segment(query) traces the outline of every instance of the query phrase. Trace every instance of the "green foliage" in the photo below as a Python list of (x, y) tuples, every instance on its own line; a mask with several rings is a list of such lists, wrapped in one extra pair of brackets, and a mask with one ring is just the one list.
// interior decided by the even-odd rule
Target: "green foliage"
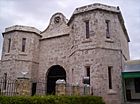
[(34, 97), (28, 96), (15, 96), (11, 97), (5, 96), (0, 96), (0, 104), (105, 104), (102, 99), (101, 97), (93, 96), (32, 96)]

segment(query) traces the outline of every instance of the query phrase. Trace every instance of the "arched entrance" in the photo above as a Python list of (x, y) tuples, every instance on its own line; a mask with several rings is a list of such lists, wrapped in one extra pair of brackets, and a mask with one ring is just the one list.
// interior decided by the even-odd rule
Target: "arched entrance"
[(56, 81), (59, 79), (64, 79), (66, 82), (66, 72), (64, 68), (62, 66), (58, 65), (53, 65), (55, 66), (50, 67), (47, 74), (47, 88), (46, 93), (49, 94), (55, 94), (55, 89)]

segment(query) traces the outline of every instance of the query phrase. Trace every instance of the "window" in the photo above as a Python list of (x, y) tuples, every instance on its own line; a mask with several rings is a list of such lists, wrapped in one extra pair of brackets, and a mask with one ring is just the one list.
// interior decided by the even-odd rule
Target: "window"
[(110, 20), (105, 20), (106, 26), (106, 38), (110, 38)]
[(3, 85), (4, 89), (5, 90), (6, 90), (7, 80), (7, 73), (4, 73), (4, 87)]
[(134, 81), (135, 87), (135, 91), (136, 93), (140, 93), (140, 78), (135, 78)]
[(86, 67), (86, 76), (89, 77), (90, 77), (90, 66)]
[(8, 54), (10, 52), (11, 44), (11, 38), (9, 38), (8, 41)]
[(72, 84), (74, 80), (74, 69), (72, 69)]
[(86, 32), (86, 38), (89, 38), (89, 20), (87, 20), (86, 22), (85, 20)]
[(88, 83), (90, 86), (90, 66), (87, 66), (86, 69), (86, 77), (89, 77)]
[(109, 66), (108, 69), (108, 77), (109, 89), (112, 89), (112, 66)]
[(26, 39), (27, 38), (22, 38), (22, 52), (26, 52), (25, 51)]

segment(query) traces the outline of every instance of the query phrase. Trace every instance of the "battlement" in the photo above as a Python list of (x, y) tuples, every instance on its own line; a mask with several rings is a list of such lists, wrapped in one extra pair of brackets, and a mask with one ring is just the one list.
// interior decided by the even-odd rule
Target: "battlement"
[(98, 9), (100, 9), (113, 12), (119, 13), (120, 12), (119, 7), (115, 7), (102, 4), (98, 3), (96, 3), (94, 4), (88, 5), (77, 8), (75, 10), (73, 14), (76, 14), (84, 12), (93, 10)]
[(4, 33), (2, 34), (14, 31), (22, 31), (29, 32), (33, 32), (37, 34), (40, 34), (40, 31), (37, 29), (33, 27), (25, 26), (17, 25), (16, 25), (6, 28)]

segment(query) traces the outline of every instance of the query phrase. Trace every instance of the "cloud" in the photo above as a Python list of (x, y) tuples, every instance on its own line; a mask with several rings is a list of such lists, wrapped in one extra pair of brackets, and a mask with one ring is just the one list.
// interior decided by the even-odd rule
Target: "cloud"
[[(4, 32), (4, 28), (17, 24), (18, 25), (26, 25), (35, 27), (41, 30), (42, 32), (48, 26), (49, 22), (49, 20), (53, 14), (57, 12), (61, 12), (69, 19), (76, 8), (79, 7), (90, 4), (97, 3), (101, 3), (114, 6), (120, 6), (125, 22), (127, 30), (129, 34), (131, 40), (130, 45), (130, 50), (131, 58), (134, 59), (140, 59), (140, 35), (140, 5), (140, 1), (138, 0), (0, 0), (0, 33)], [(1, 53), (3, 39), (1, 34), (0, 38), (0, 51)]]

